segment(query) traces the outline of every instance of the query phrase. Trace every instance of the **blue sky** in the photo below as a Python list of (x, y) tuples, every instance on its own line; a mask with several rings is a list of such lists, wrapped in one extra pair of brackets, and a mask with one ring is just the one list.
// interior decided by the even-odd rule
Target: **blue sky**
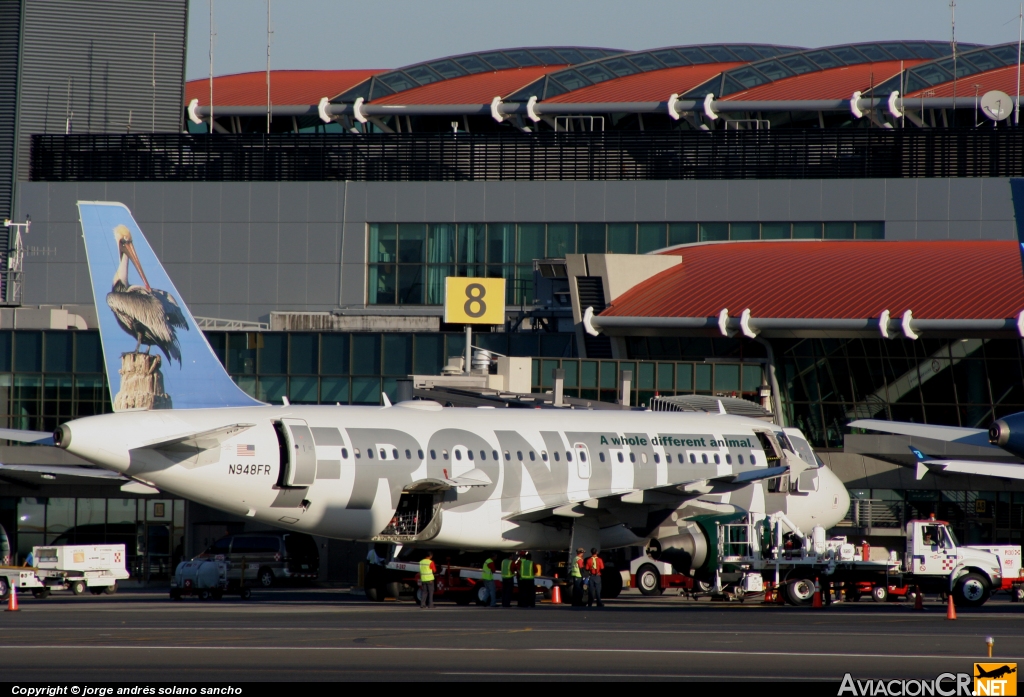
[[(448, 55), (504, 47), (548, 45), (585, 45), (634, 50), (680, 44), (722, 42), (776, 43), (808, 47), (876, 40), (911, 39), (950, 40), (950, 7), (946, 0), (729, 0), (717, 3), (686, 0), (519, 0), (513, 3), (488, 0), (389, 0), (385, 2), (353, 2), (349, 0), (271, 0), (273, 34), (271, 67), (277, 69), (390, 68)], [(214, 72), (218, 75), (266, 69), (266, 0), (213, 0), (215, 29)], [(956, 37), (958, 42), (1001, 43), (1017, 40), (1019, 2), (1002, 0), (958, 0), (956, 8)], [(191, 0), (187, 72), (188, 80), (209, 75), (209, 0)]]

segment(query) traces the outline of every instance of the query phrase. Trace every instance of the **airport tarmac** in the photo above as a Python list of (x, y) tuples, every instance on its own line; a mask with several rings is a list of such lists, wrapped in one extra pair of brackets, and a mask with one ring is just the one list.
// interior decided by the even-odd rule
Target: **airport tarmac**
[(636, 680), (677, 679), (724, 680), (840, 680), (847, 671), (857, 678), (933, 678), (943, 672), (971, 672), (973, 662), (985, 657), (987, 635), (995, 639), (995, 660), (1024, 661), (1024, 604), (1010, 603), (1004, 593), (978, 610), (960, 610), (958, 621), (947, 621), (945, 606), (930, 598), (925, 612), (914, 612), (908, 603), (843, 603), (821, 610), (732, 602), (695, 601), (669, 595), (653, 598), (628, 593), (598, 609), (583, 610), (543, 603), (535, 609), (494, 609), (440, 602), (434, 610), (420, 610), (410, 601), (369, 602), (362, 596), (335, 589), (277, 589), (255, 592), (248, 602), (231, 595), (219, 601), (169, 601), (165, 591), (141, 590), (102, 596), (55, 594), (46, 600), (23, 597), (19, 613), (0, 613), (0, 675), (6, 681), (196, 681), (498, 679), (522, 676), (538, 679)]

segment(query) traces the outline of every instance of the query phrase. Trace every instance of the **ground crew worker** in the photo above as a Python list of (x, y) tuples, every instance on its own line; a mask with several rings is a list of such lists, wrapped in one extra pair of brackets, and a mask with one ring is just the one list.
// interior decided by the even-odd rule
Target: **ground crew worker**
[(494, 579), (494, 574), (495, 570), (493, 558), (489, 556), (485, 561), (482, 568), (482, 579), (487, 591), (489, 598), (488, 607), (496, 607), (496, 587)]
[(597, 607), (604, 607), (601, 597), (602, 584), (601, 573), (604, 568), (604, 564), (598, 555), (598, 550), (592, 547), (591, 555), (586, 562), (586, 571), (590, 574), (588, 580), (588, 585), (589, 589), (587, 607), (591, 607), (596, 601)]
[(519, 563), (518, 575), (519, 585), (519, 596), (518, 601), (519, 607), (526, 608), (530, 608), (535, 607), (535, 568), (528, 552), (524, 552), (521, 557)]
[(432, 559), (432, 552), (428, 551), (425, 556), (419, 563), (419, 583), (421, 591), (420, 600), (420, 608), (433, 608), (433, 598), (435, 586), (434, 575), (436, 571), (436, 567)]
[(582, 607), (584, 604), (583, 600), (584, 594), (584, 580), (583, 575), (585, 562), (584, 561), (585, 550), (581, 547), (576, 549), (576, 556), (570, 563), (570, 576), (572, 580), (572, 594), (571, 603), (573, 607)]
[(512, 555), (506, 555), (501, 564), (502, 594), (502, 605), (505, 609), (510, 607), (514, 589), (514, 572)]

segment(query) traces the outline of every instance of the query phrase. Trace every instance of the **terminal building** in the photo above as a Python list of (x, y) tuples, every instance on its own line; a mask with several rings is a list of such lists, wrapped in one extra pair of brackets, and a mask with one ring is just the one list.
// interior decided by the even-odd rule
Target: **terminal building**
[[(551, 391), (553, 369), (563, 369), (565, 395), (590, 402), (622, 402), (621, 376), (632, 372), (630, 405), (649, 405), (655, 396), (696, 395), (752, 399), (803, 430), (855, 499), (840, 533), (893, 545), (907, 519), (936, 512), (968, 541), (1019, 542), (1024, 531), (1024, 484), (962, 475), (916, 479), (906, 437), (851, 433), (845, 424), (862, 417), (979, 428), (1024, 407), (1024, 270), (1024, 133), (1016, 115), (1018, 45), (985, 46), (898, 40), (814, 48), (753, 44), (688, 45), (632, 52), (621, 47), (507, 47), (380, 70), (270, 71), (270, 104), (263, 72), (184, 82), (186, 2), (140, 7), (120, 0), (87, 10), (110, 40), (101, 45), (53, 32), (48, 12), (78, 12), (76, 2), (23, 0), (3, 6), (12, 49), (0, 55), (0, 76), (16, 76), (15, 90), (0, 90), (0, 173), (0, 208), (24, 233), (4, 241), (0, 320), (0, 416), (10, 427), (49, 430), (66, 419), (111, 410), (75, 201), (110, 200), (127, 204), (232, 377), (250, 394), (270, 402), (376, 404), (408, 375), (435, 375), (465, 350), (463, 326), (444, 323), (441, 303), (447, 275), (506, 278), (506, 323), (474, 336), (473, 345), (503, 356), (531, 358), (530, 392)], [(0, 520), (20, 553), (83, 525), (137, 525), (137, 574), (157, 580), (176, 556), (196, 554), (223, 533), (243, 529), (244, 521), (185, 502), (121, 492), (117, 486), (70, 477), (0, 472)], [(361, 553), (341, 542), (321, 540), (323, 577), (339, 578)], [(9, 445), (0, 448), (3, 463), (71, 463), (64, 451)], [(921, 442), (934, 453), (979, 458), (980, 451)]]

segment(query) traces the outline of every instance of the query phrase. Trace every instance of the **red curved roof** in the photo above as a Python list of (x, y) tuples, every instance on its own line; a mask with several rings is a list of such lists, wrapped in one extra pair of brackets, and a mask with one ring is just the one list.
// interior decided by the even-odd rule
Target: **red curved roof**
[(746, 63), (718, 63), (684, 66), (650, 71), (617, 78), (568, 92), (546, 100), (545, 103), (665, 102), (673, 92), (681, 94), (726, 70)]
[(473, 74), (436, 82), (382, 97), (373, 101), (374, 104), (489, 104), (495, 96), (506, 96), (550, 72), (564, 68), (564, 65), (530, 67)]
[[(384, 70), (273, 70), (271, 74), (271, 101), (278, 105), (302, 105), (317, 104), (323, 96), (330, 98)], [(261, 71), (214, 77), (214, 105), (220, 104), (235, 106), (258, 106), (267, 104), (266, 73)], [(209, 103), (209, 79), (205, 78), (185, 82), (185, 104), (197, 98), (201, 106)]]
[[(964, 77), (957, 80), (956, 87), (957, 96), (973, 99), (975, 95), (975, 85), (981, 85), (976, 89), (979, 97), (992, 90), (999, 90), (1012, 96), (1017, 94), (1018, 77), (1016, 64)], [(923, 92), (934, 92), (928, 97), (953, 97), (954, 83), (952, 81), (907, 94), (905, 99), (921, 96)]]
[(749, 308), (753, 317), (794, 318), (866, 319), (878, 317), (887, 308), (895, 318), (909, 308), (917, 319), (1004, 319), (1016, 317), (1024, 307), (1024, 273), (1016, 241), (852, 241), (821, 241), (735, 242), (689, 246), (664, 252), (681, 256), (682, 263), (640, 283), (614, 300), (601, 316), (712, 317), (727, 308), (733, 316)]
[[(866, 91), (873, 85), (878, 85), (900, 72), (901, 61), (884, 61), (829, 69), (781, 79), (724, 97), (723, 101), (790, 100), (821, 100), (850, 98), (855, 90)], [(911, 61), (902, 61), (903, 66), (908, 68), (925, 61)]]

